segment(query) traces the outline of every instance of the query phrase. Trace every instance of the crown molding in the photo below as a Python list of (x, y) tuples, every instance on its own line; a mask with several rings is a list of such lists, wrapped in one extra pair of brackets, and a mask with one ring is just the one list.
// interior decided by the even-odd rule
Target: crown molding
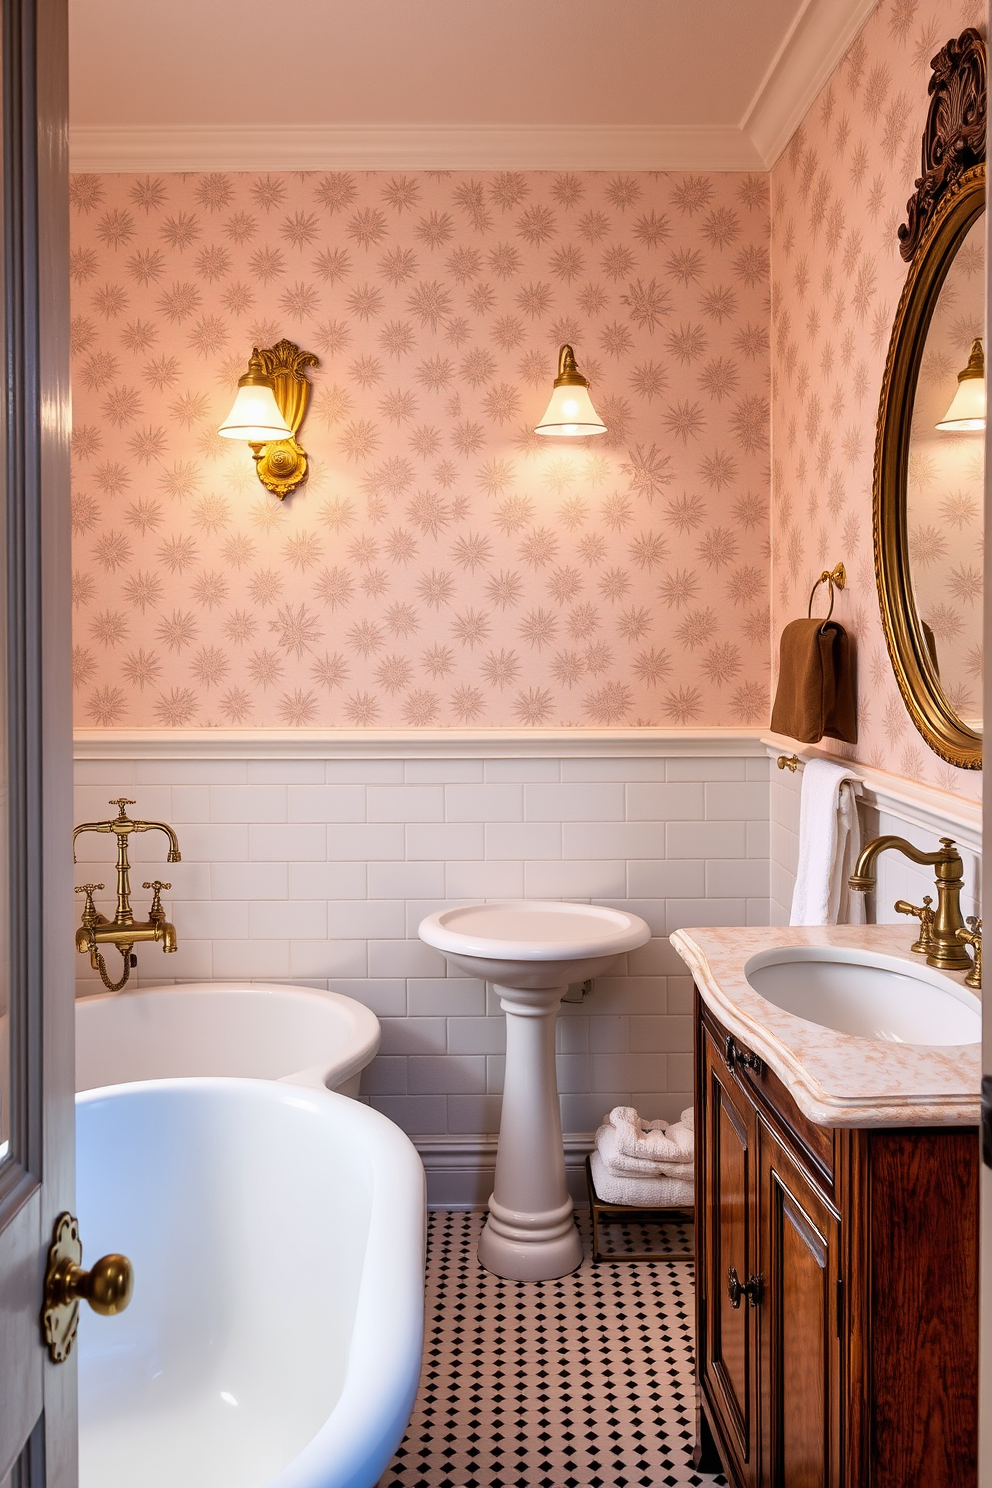
[(760, 170), (764, 164), (748, 136), (736, 128), (461, 126), (314, 126), (169, 125), (74, 125), (70, 130), (70, 169), (75, 172), (157, 173), (206, 171), (437, 170)]
[(174, 173), (203, 171), (442, 170), (770, 170), (856, 35), (876, 7), (878, 0), (805, 0), (738, 126), (714, 127), (621, 126), (329, 125), (76, 124), (70, 127), (70, 168), (75, 172)]
[(741, 129), (768, 170), (774, 165), (862, 27), (877, 7), (879, 0), (805, 0), (741, 121)]
[(575, 728), (489, 729), (234, 729), (216, 728), (163, 730), (77, 729), (74, 734), (75, 759), (302, 759), (465, 758), (650, 757), (762, 757), (762, 728), (730, 729)]

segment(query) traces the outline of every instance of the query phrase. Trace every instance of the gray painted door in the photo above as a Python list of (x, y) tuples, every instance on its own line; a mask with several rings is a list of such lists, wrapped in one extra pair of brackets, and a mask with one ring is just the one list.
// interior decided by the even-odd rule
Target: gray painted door
[(56, 1215), (72, 1207), (74, 1170), (71, 795), (69, 488), (67, 109), (67, 0), (3, 0), (0, 84), (3, 292), (0, 301), (0, 335), (5, 359), (0, 427), (0, 989), (0, 1453), (0, 1483), (17, 1488), (73, 1488), (77, 1482), (75, 1365), (49, 1362), (40, 1331), (44, 1269)]

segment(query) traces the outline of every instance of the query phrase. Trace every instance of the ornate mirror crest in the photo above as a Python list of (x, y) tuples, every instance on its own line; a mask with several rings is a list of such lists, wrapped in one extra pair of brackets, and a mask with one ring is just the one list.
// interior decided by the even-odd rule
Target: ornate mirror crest
[(911, 264), (930, 223), (946, 196), (958, 186), (967, 171), (986, 160), (987, 60), (985, 41), (979, 31), (971, 27), (949, 43), (931, 61), (933, 71), (928, 90), (931, 100), (922, 142), (922, 173), (907, 204), (907, 222), (898, 228), (901, 256)]
[[(979, 720), (963, 717), (947, 694), (960, 692), (950, 682), (953, 641), (937, 635), (919, 610), (923, 564), (930, 556), (917, 549), (917, 583), (912, 570), (913, 547), (908, 509), (913, 439), (920, 440), (922, 418), (914, 425), (922, 362), (941, 293), (966, 238), (980, 220), (985, 210), (986, 50), (982, 34), (971, 27), (949, 43), (933, 58), (929, 111), (922, 142), (922, 171), (907, 207), (907, 222), (898, 228), (901, 255), (911, 264), (894, 320), (881, 392), (875, 453), (873, 515), (875, 569), (883, 627), (897, 682), (913, 722), (930, 747), (942, 758), (961, 768), (982, 768), (982, 739)], [(981, 442), (982, 435), (950, 433), (931, 441), (938, 454), (942, 437), (961, 453), (963, 438)], [(938, 544), (946, 532), (934, 515)], [(971, 237), (972, 253), (980, 231)]]

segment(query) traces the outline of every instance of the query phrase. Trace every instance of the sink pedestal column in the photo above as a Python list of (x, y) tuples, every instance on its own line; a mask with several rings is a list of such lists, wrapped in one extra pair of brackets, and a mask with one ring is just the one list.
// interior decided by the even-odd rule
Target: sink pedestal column
[(479, 1261), (496, 1276), (523, 1281), (553, 1279), (573, 1272), (583, 1260), (582, 1242), (573, 1218), (573, 1205), (567, 1188), (555, 1065), (555, 1030), (557, 1011), (568, 985), (530, 990), (495, 985), (506, 1019), (506, 1061), (499, 1141), (490, 1214), (479, 1243)]

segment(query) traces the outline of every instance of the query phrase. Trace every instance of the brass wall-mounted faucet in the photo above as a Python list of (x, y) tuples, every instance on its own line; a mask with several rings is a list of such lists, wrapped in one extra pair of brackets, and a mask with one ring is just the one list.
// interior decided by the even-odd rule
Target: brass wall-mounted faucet
[[(114, 833), (117, 838), (117, 909), (112, 922), (96, 910), (92, 893), (103, 888), (103, 884), (89, 883), (75, 889), (86, 896), (80, 926), (76, 933), (77, 953), (89, 953), (91, 966), (98, 971), (105, 986), (111, 991), (120, 991), (128, 981), (131, 969), (138, 963), (132, 949), (138, 942), (160, 942), (165, 953), (177, 950), (176, 928), (166, 919), (161, 900), (161, 890), (171, 888), (171, 884), (156, 880), (143, 883), (144, 888), (153, 890), (153, 898), (147, 922), (136, 921), (131, 910), (130, 893), (130, 867), (126, 842), (131, 833), (158, 829), (169, 837), (168, 862), (180, 862), (181, 856), (175, 831), (165, 823), (133, 820), (127, 816), (126, 807), (136, 802), (128, 798), (118, 798), (109, 802), (119, 808), (119, 816), (108, 821), (80, 824), (73, 830), (73, 861), (76, 862), (75, 845), (77, 837), (84, 832)], [(123, 976), (114, 983), (108, 975), (103, 955), (99, 950), (100, 945), (114, 945), (120, 950), (124, 963)]]
[(875, 861), (884, 850), (895, 849), (917, 864), (936, 867), (937, 910), (931, 910), (929, 895), (921, 910), (901, 900), (894, 905), (899, 912), (915, 914), (921, 921), (921, 935), (911, 949), (926, 953), (927, 964), (946, 970), (971, 970), (972, 962), (958, 931), (966, 929), (960, 906), (960, 893), (963, 886), (963, 862), (954, 841), (949, 838), (940, 838), (940, 850), (925, 854), (901, 837), (886, 834), (871, 841), (861, 853), (848, 883), (853, 890), (867, 892), (876, 886)]

